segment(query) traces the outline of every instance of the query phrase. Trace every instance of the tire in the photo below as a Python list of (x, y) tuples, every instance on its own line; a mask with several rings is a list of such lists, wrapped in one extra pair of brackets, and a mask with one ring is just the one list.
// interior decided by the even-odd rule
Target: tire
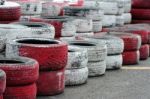
[(146, 23), (150, 24), (150, 20), (137, 20), (133, 19), (132, 22), (132, 24), (142, 23)]
[(1, 96), (3, 94), (5, 90), (6, 86), (6, 73), (2, 70), (0, 70), (0, 93), (1, 95), (0, 96), (0, 99), (2, 99), (4, 98), (1, 98), (3, 96)]
[(65, 85), (78, 85), (85, 84), (87, 82), (88, 78), (88, 68), (86, 67), (78, 69), (66, 69), (65, 74)]
[(64, 42), (68, 42), (74, 40), (76, 40), (76, 37), (61, 37), (58, 39)]
[(124, 24), (124, 18), (121, 14), (120, 16), (116, 16), (116, 25), (121, 26), (125, 25)]
[(106, 70), (106, 61), (101, 61), (97, 62), (88, 62), (88, 66), (87, 64), (89, 71), (89, 77), (94, 77), (104, 75)]
[(1, 54), (4, 50), (5, 52), (6, 43), (6, 39), (2, 37), (0, 39), (0, 52)]
[(104, 15), (104, 17), (102, 21), (102, 25), (103, 27), (107, 27), (116, 26), (116, 16), (114, 15)]
[(112, 35), (116, 36), (120, 38), (124, 41), (124, 51), (132, 51), (139, 50), (141, 46), (141, 37), (139, 35), (135, 34), (126, 33), (114, 32), (109, 32), (110, 35)]
[(36, 84), (29, 84), (31, 85), (20, 86), (6, 87), (6, 89), (4, 95), (4, 99), (36, 99), (36, 95), (37, 91)]
[(40, 22), (17, 22), (12, 24), (17, 24), (29, 27), (30, 29), (31, 27), (31, 32), (32, 30), (31, 35), (28, 36), (32, 37), (36, 37), (47, 38), (54, 38), (55, 34), (55, 29), (52, 25)]
[(115, 69), (121, 69), (123, 61), (122, 56), (123, 55), (110, 55), (112, 56), (107, 56), (106, 61), (106, 69), (108, 70), (112, 69), (110, 70)]
[(132, 0), (132, 4), (133, 8), (144, 8), (145, 9), (150, 8), (150, 4), (148, 0)]
[(128, 51), (123, 53), (123, 65), (131, 65), (138, 64), (140, 59), (140, 54), (138, 50), (136, 51)]
[(1, 56), (0, 63), (0, 69), (4, 70), (6, 72), (7, 78), (7, 86), (13, 86), (24, 85), (34, 83), (36, 81), (37, 81), (39, 74), (39, 66), (38, 62), (33, 59), (23, 57), (11, 58), (2, 58)]
[(61, 69), (65, 67), (67, 63), (68, 51), (67, 44), (63, 42), (56, 40), (49, 39), (37, 38), (23, 38), (21, 39), (16, 39), (10, 42), (8, 42), (6, 49), (6, 56), (9, 57), (23, 56), (28, 57), (35, 59), (39, 62), (40, 68), (40, 70), (57, 70)]
[(127, 24), (131, 23), (132, 18), (131, 13), (124, 13), (123, 15), (125, 24)]
[(140, 49), (140, 60), (144, 60), (148, 59), (150, 51), (149, 53), (149, 45), (147, 44), (144, 45), (142, 45)]
[(21, 9), (20, 5), (14, 2), (5, 2), (4, 5), (0, 5), (0, 17), (1, 15), (0, 21), (8, 21), (19, 20), (19, 19), (21, 15)]
[(95, 34), (92, 32), (83, 32), (81, 33), (77, 32), (75, 36), (77, 37), (88, 36), (93, 36)]
[(37, 90), (38, 88), (37, 93), (37, 95), (43, 96), (44, 95), (54, 95), (62, 93), (64, 91), (65, 83), (65, 77), (64, 79), (65, 75), (65, 71), (63, 68), (62, 70), (52, 71), (40, 71), (40, 75), (38, 80), (36, 84), (37, 84)]
[(133, 9), (131, 10), (132, 16), (132, 18), (134, 19), (138, 19), (141, 20), (139, 19), (144, 20), (150, 20), (150, 9)]
[(100, 32), (102, 29), (102, 21), (100, 20), (96, 21), (98, 20), (94, 21), (93, 19), (93, 32)]
[(65, 16), (54, 16), (56, 17), (51, 17), (37, 18), (31, 18), (30, 21), (33, 22), (43, 22), (53, 25), (55, 28), (55, 38), (64, 37), (70, 37), (75, 35), (76, 31), (76, 27), (74, 23), (72, 18)]
[(130, 13), (132, 6), (131, 1), (130, 3), (126, 3), (124, 6), (124, 13)]
[(12, 21), (0, 21), (0, 24), (9, 24), (13, 22), (18, 22), (20, 20), (14, 20)]
[(78, 0), (75, 2), (71, 2), (70, 0), (69, 5), (72, 6), (77, 6), (82, 7), (84, 0)]
[(86, 49), (88, 53), (88, 62), (94, 62), (101, 61), (105, 60), (107, 53), (107, 49), (105, 43), (101, 42), (101, 45), (97, 43), (88, 41), (71, 41), (70, 40), (69, 45), (76, 46), (77, 46), (83, 49)]
[(66, 69), (78, 69), (82, 68), (87, 67), (88, 59), (88, 54), (86, 49), (84, 49), (84, 50), (78, 47), (70, 46), (69, 45), (68, 54), (68, 61), (66, 67)]
[(3, 99), (3, 95), (0, 95), (0, 99)]
[(63, 7), (67, 4), (63, 3), (57, 3), (49, 2), (45, 2), (43, 3), (42, 4), (42, 11), (41, 16), (44, 17), (57, 16), (62, 16), (64, 13)]

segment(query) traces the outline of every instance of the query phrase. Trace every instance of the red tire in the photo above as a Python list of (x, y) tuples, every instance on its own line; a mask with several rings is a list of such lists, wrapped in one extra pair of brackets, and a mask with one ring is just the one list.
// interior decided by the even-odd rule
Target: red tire
[(123, 52), (122, 56), (123, 54), (123, 65), (129, 65), (138, 64), (139, 62), (140, 56), (139, 51), (130, 51), (126, 52)]
[(39, 66), (37, 62), (37, 61), (34, 60), (29, 58), (21, 57), (19, 58), (1, 58), (0, 61), (0, 69), (4, 70), (6, 72), (7, 78), (7, 86), (24, 85), (33, 83), (38, 79), (39, 73)]
[[(48, 39), (40, 38), (25, 38), (21, 39), (16, 39), (12, 41), (7, 44), (6, 53), (9, 53), (5, 55), (9, 56), (7, 57), (21, 56), (29, 57), (35, 59), (39, 62), (40, 68), (40, 70), (57, 70), (61, 69), (65, 67), (67, 63), (68, 51), (67, 44), (57, 40)], [(14, 51), (15, 53), (17, 49), (18, 52), (16, 53), (14, 55)]]
[(142, 45), (140, 49), (140, 60), (144, 60), (148, 59), (149, 55), (149, 45), (147, 44), (143, 45)]
[(14, 20), (12, 21), (0, 21), (0, 24), (8, 24), (14, 22), (18, 22), (20, 20)]
[(132, 22), (132, 24), (141, 23), (146, 23), (150, 24), (150, 20), (137, 20), (133, 19)]
[(0, 5), (1, 6), (0, 9), (0, 21), (8, 21), (19, 20), (19, 19), (21, 15), (21, 8), (19, 4), (12, 2), (5, 2), (5, 4), (4, 5)]
[(0, 95), (0, 99), (3, 99), (3, 95)]
[(4, 94), (4, 99), (36, 99), (36, 95), (37, 91), (36, 84), (32, 84), (30, 85), (20, 86), (10, 87), (6, 87), (6, 90)]
[(126, 33), (112, 32), (111, 34), (111, 32), (108, 34), (114, 35), (121, 38), (122, 40), (123, 38), (124, 44), (124, 51), (132, 51), (139, 50), (141, 46), (141, 37), (139, 35)]
[(132, 16), (132, 18), (135, 19), (148, 20), (150, 20), (150, 9), (133, 9), (131, 10)]
[(40, 76), (37, 82), (37, 91), (38, 89), (37, 94), (40, 95), (54, 95), (62, 93), (64, 90), (65, 85), (64, 81), (65, 83), (64, 74), (64, 69), (56, 71), (42, 71), (40, 72)]
[[(6, 86), (6, 75), (4, 71), (2, 70), (0, 70), (0, 94), (3, 94), (5, 90)], [(3, 99), (1, 97), (0, 95), (0, 99)]]
[(132, 4), (133, 8), (150, 8), (150, 1), (148, 0), (132, 0)]

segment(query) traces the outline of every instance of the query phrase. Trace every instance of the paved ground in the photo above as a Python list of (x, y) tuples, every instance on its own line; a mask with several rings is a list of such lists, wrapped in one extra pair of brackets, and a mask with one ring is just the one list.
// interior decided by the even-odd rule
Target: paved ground
[(123, 69), (122, 70), (112, 71), (107, 71), (105, 75), (100, 77), (91, 78), (89, 79), (87, 84), (79, 86), (70, 87), (66, 87), (65, 91), (63, 94), (55, 96), (47, 97), (38, 97), (38, 99), (150, 99), (150, 59), (146, 60), (148, 61), (141, 61), (139, 65), (123, 67)]

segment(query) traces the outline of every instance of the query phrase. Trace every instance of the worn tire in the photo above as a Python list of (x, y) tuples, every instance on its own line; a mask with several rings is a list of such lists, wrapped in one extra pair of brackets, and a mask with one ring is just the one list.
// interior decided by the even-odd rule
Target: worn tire
[(148, 59), (150, 51), (149, 53), (149, 45), (147, 44), (143, 44), (145, 45), (142, 45), (139, 51), (140, 51), (140, 60), (144, 60)]
[(4, 5), (0, 5), (0, 14), (1, 18), (0, 16), (0, 21), (8, 21), (19, 20), (19, 19), (21, 15), (21, 9), (20, 5), (14, 2), (5, 2)]
[(67, 44), (63, 42), (56, 40), (40, 38), (23, 38), (21, 39), (16, 39), (10, 42), (8, 42), (6, 49), (6, 56), (9, 57), (24, 56), (29, 57), (35, 59), (39, 62), (40, 68), (40, 70), (48, 70), (46, 69), (55, 70), (61, 69), (65, 67), (67, 63), (68, 51)]
[(102, 25), (103, 27), (107, 27), (116, 26), (116, 16), (114, 15), (104, 15), (104, 17), (102, 21)]
[(88, 68), (86, 67), (82, 67), (84, 68), (72, 69), (66, 69), (65, 72), (65, 85), (80, 85), (86, 83), (88, 79)]
[(140, 59), (140, 55), (139, 50), (135, 51), (131, 51), (123, 52), (122, 56), (123, 54), (123, 65), (131, 65), (138, 64)]
[(40, 71), (40, 75), (38, 80), (36, 84), (37, 84), (37, 95), (54, 95), (62, 93), (64, 91), (65, 83), (65, 77), (64, 79), (65, 75), (65, 71), (63, 68), (62, 70), (52, 71)]
[(116, 25), (119, 26), (123, 26), (125, 22), (124, 23), (124, 19), (123, 15), (119, 15), (121, 16), (116, 16)]
[(31, 84), (29, 85), (22, 86), (18, 86), (6, 87), (6, 89), (4, 95), (4, 99), (36, 99), (36, 95), (37, 91), (36, 84)]
[(124, 13), (123, 15), (124, 19), (124, 23), (127, 24), (131, 23), (132, 17), (131, 13)]
[(102, 21), (100, 20), (96, 21), (98, 20), (93, 20), (93, 32), (100, 32), (102, 29)]

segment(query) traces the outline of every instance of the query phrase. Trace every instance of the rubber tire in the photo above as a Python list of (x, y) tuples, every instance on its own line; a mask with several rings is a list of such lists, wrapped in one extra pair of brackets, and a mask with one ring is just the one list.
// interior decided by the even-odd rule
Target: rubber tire
[(116, 25), (119, 26), (123, 26), (125, 22), (124, 23), (124, 19), (123, 15), (118, 16), (120, 15), (116, 16)]
[(132, 24), (142, 23), (146, 23), (150, 24), (150, 20), (138, 20), (132, 19)]
[(124, 13), (123, 15), (124, 19), (124, 23), (127, 24), (131, 23), (132, 17), (131, 13)]
[(94, 21), (93, 19), (93, 32), (100, 32), (102, 29), (102, 21), (100, 20), (97, 21), (97, 20)]
[(36, 96), (37, 90), (35, 82), (34, 84), (27, 85), (23, 86), (19, 86), (7, 87), (6, 88), (4, 95), (4, 99), (36, 99)]
[(102, 26), (105, 27), (111, 27), (116, 26), (116, 16), (114, 15), (104, 15), (104, 17), (102, 21)]
[(77, 31), (75, 36), (77, 37), (88, 36), (93, 36), (95, 34), (92, 32), (85, 32), (79, 33)]
[(3, 95), (0, 95), (0, 99), (3, 99)]
[(148, 0), (132, 0), (132, 4), (133, 8), (140, 8), (149, 9), (150, 8), (150, 4)]
[(86, 49), (84, 49), (84, 50), (78, 47), (70, 46), (69, 45), (68, 52), (68, 61), (66, 67), (66, 69), (78, 69), (82, 68), (87, 67), (88, 59), (88, 54)]
[(7, 78), (7, 86), (13, 86), (24, 85), (34, 83), (36, 81), (37, 81), (39, 74), (39, 65), (37, 61), (33, 59), (24, 57), (8, 58), (3, 58), (1, 57), (0, 61), (1, 65), (0, 63), (0, 69), (4, 70), (6, 72)]
[(134, 65), (139, 63), (140, 58), (140, 54), (138, 50), (136, 51), (132, 51), (124, 52), (123, 55), (123, 65)]
[(89, 77), (95, 77), (100, 76), (105, 74), (106, 68), (106, 61), (99, 61), (97, 62), (88, 62), (88, 65), (87, 66), (89, 70)]
[(141, 46), (141, 37), (139, 35), (135, 34), (126, 33), (118, 32), (109, 32), (110, 35), (113, 35), (121, 38), (124, 42), (124, 51), (132, 51), (139, 50)]
[(19, 19), (21, 15), (21, 9), (20, 5), (14, 2), (5, 2), (5, 4), (4, 5), (0, 5), (0, 17), (1, 15), (0, 21), (8, 21), (19, 20)]
[[(61, 69), (65, 67), (67, 63), (68, 53), (68, 48), (66, 43), (56, 40), (51, 39), (37, 38), (24, 38), (20, 39), (16, 39), (7, 43), (6, 52), (6, 56), (9, 57), (23, 56), (32, 58), (37, 60), (38, 61), (40, 66), (40, 70), (57, 70)], [(46, 40), (46, 44), (45, 42)]]
[(54, 38), (55, 34), (55, 29), (53, 25), (52, 27), (52, 25), (40, 22), (16, 22), (11, 24), (17, 24), (29, 27), (30, 29), (31, 27), (31, 31), (32, 31), (30, 35), (28, 36), (30, 37), (34, 37), (49, 38)]
[(85, 84), (87, 82), (88, 78), (88, 68), (86, 67), (78, 69), (66, 69), (65, 74), (65, 84), (66, 86), (71, 85), (78, 85)]
[(119, 55), (115, 55), (107, 56), (106, 61), (106, 69), (109, 70), (121, 69), (123, 61), (122, 55), (121, 54)]
[(40, 75), (38, 80), (36, 84), (37, 84), (37, 90), (38, 88), (37, 93), (37, 95), (42, 96), (46, 96), (44, 95), (49, 96), (59, 94), (63, 92), (64, 92), (65, 84), (65, 70), (63, 69), (55, 71), (40, 71)]
[(101, 42), (101, 46), (99, 43), (88, 41), (71, 41), (70, 40), (69, 45), (77, 46), (83, 49), (86, 49), (88, 53), (88, 62), (94, 62), (101, 61), (105, 60), (107, 53), (107, 49), (105, 43)]
[[(6, 73), (2, 70), (0, 68), (0, 94), (3, 94), (5, 90), (6, 86)], [(0, 99), (4, 99), (2, 98), (0, 97)]]
[(148, 59), (150, 51), (149, 53), (149, 45), (147, 44), (143, 44), (145, 45), (142, 45), (139, 51), (140, 51), (140, 60), (144, 60)]

